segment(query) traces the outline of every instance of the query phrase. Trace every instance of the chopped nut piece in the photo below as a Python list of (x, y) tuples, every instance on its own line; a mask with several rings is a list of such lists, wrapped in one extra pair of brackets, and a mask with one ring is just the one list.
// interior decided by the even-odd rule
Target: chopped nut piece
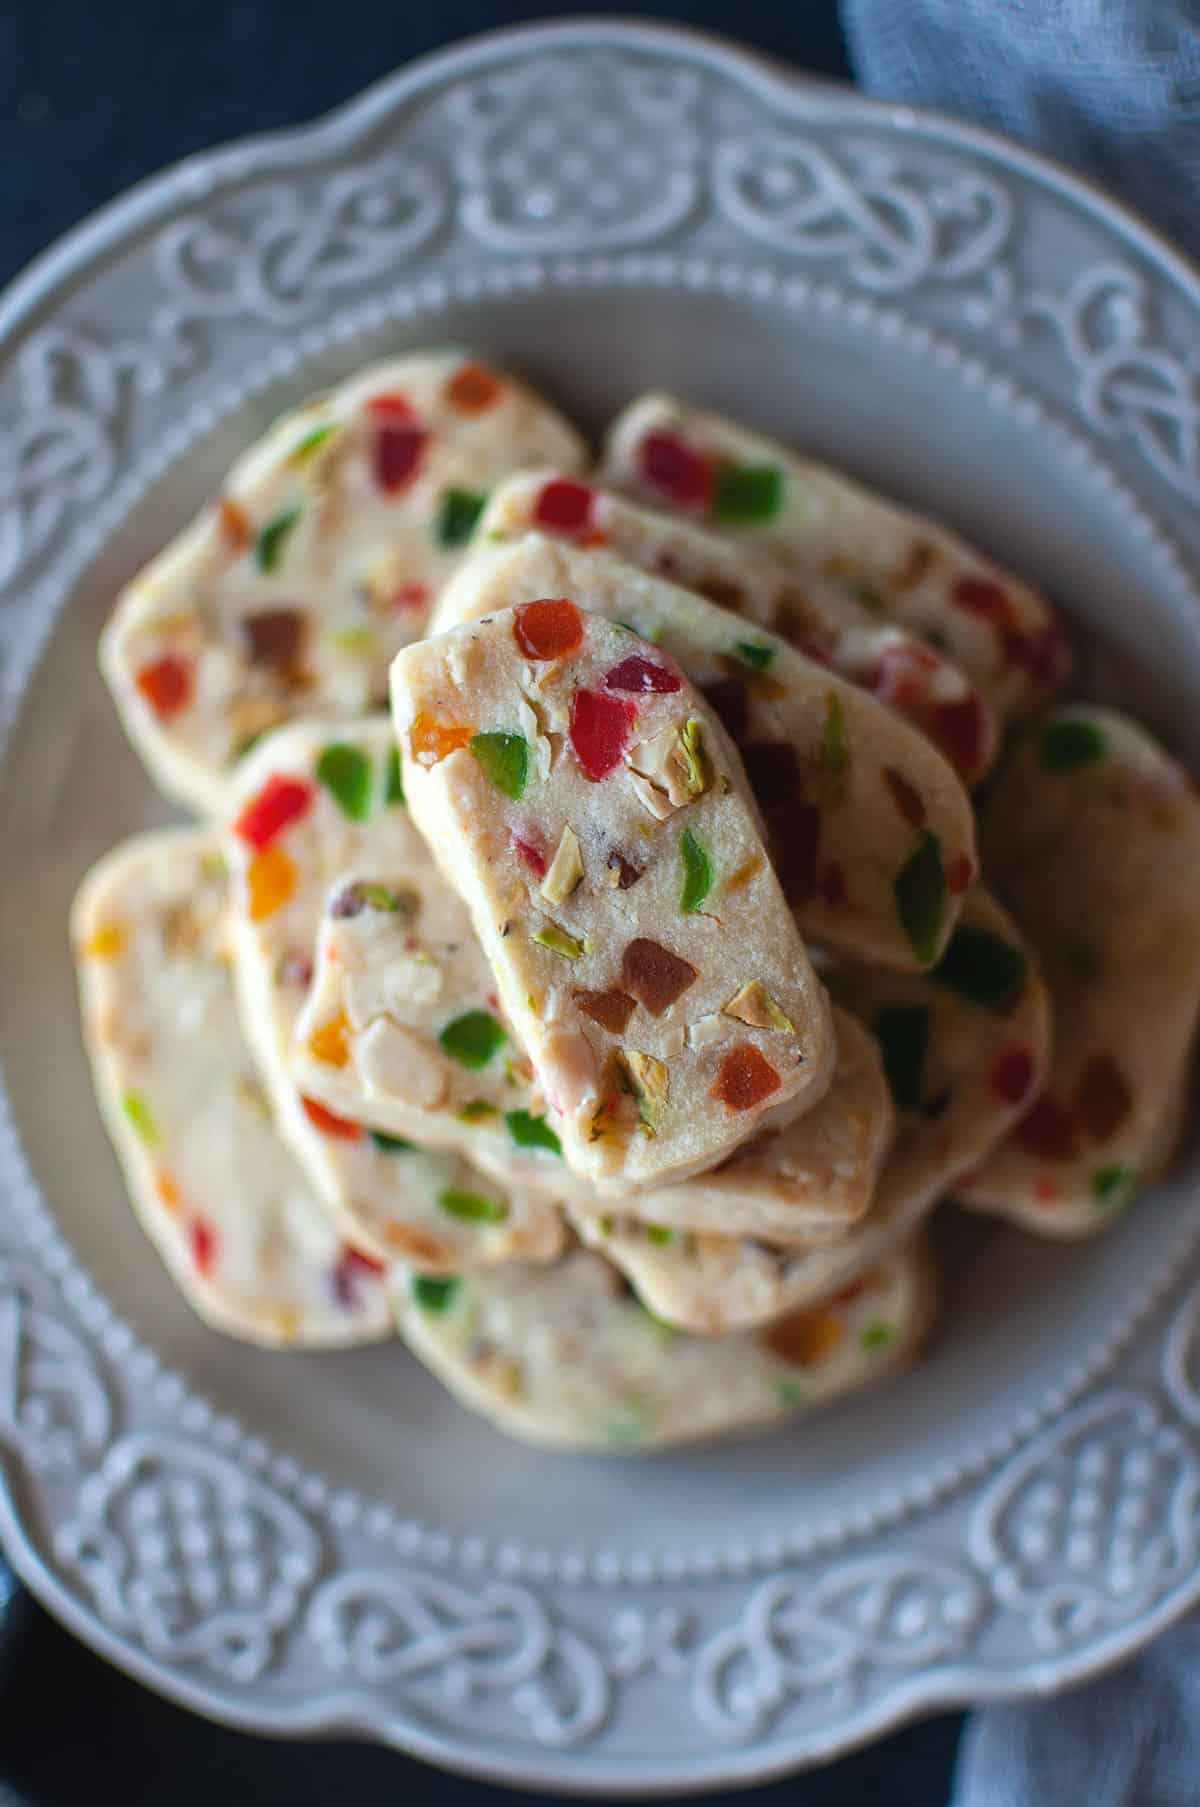
[(578, 839), (570, 825), (564, 827), (553, 861), (540, 888), (542, 896), (552, 903), (561, 903), (566, 901), (583, 878), (584, 870)]
[(725, 1031), (719, 1014), (715, 1013), (704, 1016), (688, 1026), (687, 1035), (688, 1044), (695, 1048), (702, 1048), (710, 1045), (721, 1038)]
[(387, 1094), (419, 1108), (433, 1110), (441, 1103), (447, 1088), (446, 1076), (422, 1039), (386, 1018), (379, 1018), (371, 1024), (359, 1039), (356, 1046), (356, 1067), (369, 1095)]
[(569, 960), (576, 960), (589, 950), (587, 941), (575, 936), (558, 924), (549, 922), (531, 936), (534, 943)]
[(627, 758), (635, 793), (652, 815), (661, 820), (703, 793), (710, 783), (702, 746), (703, 729), (700, 720), (692, 718), (682, 725), (672, 724), (651, 739), (634, 747)]
[(621, 1057), (633, 1092), (638, 1102), (640, 1118), (646, 1135), (655, 1136), (663, 1121), (669, 1097), (669, 1073), (665, 1062), (635, 1050), (626, 1050)]
[(723, 1007), (723, 1014), (751, 1026), (774, 1029), (782, 1033), (791, 1033), (795, 1027), (760, 979), (755, 979), (744, 985)]

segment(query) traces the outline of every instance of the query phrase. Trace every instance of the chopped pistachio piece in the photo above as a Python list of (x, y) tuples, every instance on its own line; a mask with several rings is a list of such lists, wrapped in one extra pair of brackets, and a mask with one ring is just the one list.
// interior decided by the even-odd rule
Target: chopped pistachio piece
[(773, 1029), (783, 1033), (791, 1033), (795, 1027), (761, 980), (754, 979), (741, 987), (723, 1007), (723, 1014), (750, 1026)]
[(532, 939), (534, 943), (569, 960), (577, 960), (589, 949), (586, 941), (573, 935), (559, 925), (551, 922), (545, 925), (533, 934)]
[(666, 1063), (637, 1050), (626, 1050), (621, 1057), (634, 1094), (638, 1101), (640, 1118), (645, 1132), (653, 1137), (662, 1125), (669, 1097), (669, 1075)]
[(568, 899), (583, 878), (584, 870), (578, 839), (573, 829), (568, 825), (563, 829), (555, 855), (540, 888), (541, 895), (552, 903), (563, 903)]

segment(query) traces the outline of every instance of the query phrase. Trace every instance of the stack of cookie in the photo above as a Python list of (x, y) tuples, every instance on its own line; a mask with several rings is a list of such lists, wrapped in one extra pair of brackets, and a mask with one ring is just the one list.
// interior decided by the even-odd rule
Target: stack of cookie
[[(219, 500), (126, 591), (104, 636), (102, 663), (131, 737), (158, 784), (208, 823), (132, 841), (86, 879), (74, 913), (85, 1025), (102, 1105), (140, 1218), (190, 1301), (214, 1326), (255, 1341), (299, 1348), (350, 1346), (394, 1332), (463, 1400), (514, 1433), (551, 1444), (628, 1450), (730, 1432), (792, 1416), (894, 1370), (917, 1349), (933, 1318), (934, 1274), (924, 1221), (946, 1196), (1050, 1235), (1087, 1235), (1110, 1224), (1169, 1160), (1182, 1129), (1200, 993), (1200, 808), (1189, 780), (1142, 728), (1104, 708), (1054, 705), (1072, 662), (1046, 601), (946, 531), (753, 434), (666, 397), (644, 397), (617, 419), (594, 476), (578, 435), (531, 391), (472, 357), (445, 353), (378, 366), (284, 419), (231, 472)], [(978, 834), (971, 796), (1005, 748)]]

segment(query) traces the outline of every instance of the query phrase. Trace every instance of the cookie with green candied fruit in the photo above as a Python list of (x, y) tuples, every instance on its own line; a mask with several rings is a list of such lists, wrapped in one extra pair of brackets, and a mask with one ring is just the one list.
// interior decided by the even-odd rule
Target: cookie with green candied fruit
[(99, 1103), (138, 1219), (188, 1303), (210, 1326), (242, 1340), (283, 1348), (337, 1348), (381, 1340), (392, 1334), (392, 1320), (379, 1266), (336, 1229), (277, 1133), (270, 1105), (241, 1034), (228, 959), (228, 883), (217, 837), (208, 831), (167, 831), (126, 842), (94, 867), (77, 894), (71, 922), (85, 1036)]
[(101, 640), (101, 662), (127, 731), (160, 788), (204, 814), (222, 810), (230, 771), (257, 737), (298, 715), (359, 716), (385, 703), (388, 666), (397, 649), (422, 634), (432, 601), (457, 562), (492, 485), (519, 466), (553, 460), (571, 471), (584, 461), (584, 445), (560, 416), (527, 387), (461, 351), (418, 353), (359, 371), (326, 394), (284, 414), (230, 470), (215, 501), (124, 590)]
[(961, 667), (1006, 722), (1033, 714), (1048, 703), (1070, 675), (1071, 655), (1060, 623), (1047, 601), (1024, 581), (999, 567), (944, 526), (898, 506), (830, 468), (799, 456), (769, 438), (667, 395), (650, 393), (631, 404), (610, 428), (601, 468), (602, 480), (659, 508), (671, 509), (736, 541), (739, 547), (764, 547), (785, 563), (802, 589), (812, 586), (832, 608), (841, 603), (848, 619), (889, 619), (931, 643)]
[(916, 1244), (889, 1257), (856, 1293), (792, 1316), (765, 1330), (743, 1332), (718, 1340), (675, 1332), (645, 1310), (617, 1270), (596, 1254), (576, 1248), (555, 1265), (539, 1269), (511, 1267), (434, 1283), (393, 1270), (389, 1277), (399, 1327), (410, 1349), (466, 1407), (488, 1419), (496, 1429), (527, 1442), (566, 1450), (627, 1455), (765, 1430), (820, 1408), (894, 1374), (912, 1359), (932, 1326), (936, 1303), (936, 1275), (928, 1249)]
[(579, 607), (625, 626), (659, 649), (657, 656), (631, 645), (627, 655), (630, 686), (657, 680), (637, 675), (657, 657), (672, 660), (704, 694), (737, 746), (766, 826), (773, 865), (805, 939), (887, 966), (908, 969), (933, 965), (944, 949), (965, 893), (977, 876), (974, 817), (969, 798), (952, 768), (927, 739), (871, 697), (764, 630), (754, 628), (703, 597), (597, 552), (531, 534), (512, 546), (481, 546), (447, 587), (434, 614), (433, 631), (540, 598), (570, 598)]
[(494, 492), (476, 530), (478, 544), (510, 542), (534, 531), (590, 550), (605, 549), (618, 559), (694, 592), (788, 641), (810, 659), (827, 666), (904, 717), (937, 746), (969, 789), (981, 782), (992, 766), (1000, 740), (995, 712), (974, 683), (938, 649), (852, 597), (834, 579), (817, 576), (800, 583), (785, 562), (766, 549), (738, 544), (679, 514), (649, 508), (590, 481), (559, 472), (526, 471), (505, 479)]
[(1111, 709), (1078, 705), (1056, 711), (1024, 739), (996, 783), (983, 822), (989, 874), (1039, 953), (1054, 1013), (1054, 1055), (1046, 1084), (1003, 1144), (956, 1189), (960, 1201), (1051, 1237), (1083, 1237), (1105, 1229), (1168, 1167), (1189, 1118), (1189, 1074), (1200, 1007), (1200, 804), (1193, 781), (1144, 728)]
[(820, 968), (835, 997), (857, 1014), (861, 1035), (873, 1034), (882, 1053), (895, 1104), (897, 1129), (867, 1213), (835, 1241), (782, 1242), (766, 1237), (683, 1233), (666, 1225), (571, 1214), (582, 1235), (625, 1272), (648, 1307), (665, 1320), (693, 1332), (715, 1336), (773, 1319), (861, 1281), (864, 1274), (909, 1238), (942, 1197), (1009, 1132), (1042, 1082), (1049, 1060), (1050, 1027), (1046, 993), (1031, 950), (1008, 915), (981, 886), (971, 893), (944, 959), (930, 973), (901, 975), (840, 962)]
[[(560, 1250), (563, 1235), (560, 1214), (545, 1185), (528, 1185), (514, 1167), (504, 1184), (485, 1178), (460, 1154), (371, 1129), (304, 1090), (290, 1067), (296, 1032), (312, 984), (314, 948), (326, 895), (338, 874), (351, 870), (410, 872), (415, 887), (430, 868), (427, 851), (402, 802), (388, 721), (380, 718), (353, 724), (297, 722), (255, 751), (239, 771), (223, 841), (231, 882), (231, 936), (241, 1020), (273, 1104), (280, 1132), (346, 1235), (381, 1260), (400, 1259), (430, 1274), (512, 1259), (550, 1259)], [(347, 1052), (342, 1024), (333, 1023), (317, 1043), (326, 1066), (335, 1073)]]
[(465, 624), (401, 652), (392, 668), (393, 715), (410, 809), (471, 917), (509, 1021), (529, 1056), (569, 1166), (603, 1190), (638, 1190), (683, 1180), (726, 1157), (759, 1126), (804, 1114), (829, 1088), (835, 1053), (828, 1004), (765, 851), (759, 818), (738, 755), (714, 712), (671, 658), (625, 628), (582, 609), (561, 593)]

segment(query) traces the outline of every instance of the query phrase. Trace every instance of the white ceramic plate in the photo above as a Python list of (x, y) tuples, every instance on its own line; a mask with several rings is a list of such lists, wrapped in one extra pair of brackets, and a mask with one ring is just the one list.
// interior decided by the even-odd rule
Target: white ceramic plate
[(990, 1226), (949, 1225), (948, 1325), (929, 1360), (901, 1384), (797, 1430), (732, 1449), (623, 1465), (533, 1454), (460, 1412), (396, 1347), (327, 1358), (250, 1353), (205, 1331), (176, 1296), (133, 1224), (93, 1107), (77, 1027), (65, 925), (69, 894), (87, 865), (118, 837), (164, 818), (95, 675), (95, 636), (118, 583), (186, 519), (234, 454), (283, 405), (383, 350), (461, 339), (522, 367), (592, 427), (643, 385), (666, 383), (810, 446), (948, 518), (1058, 596), (1090, 633), (1093, 688), (1115, 667), (1117, 692), (1200, 765), (1200, 422), (1194, 376), (1200, 293), (1194, 274), (1136, 223), (1075, 181), (985, 135), (780, 74), (712, 43), (666, 30), (595, 23), (544, 28), (477, 42), (403, 72), (315, 129), (202, 157), (136, 191), (55, 248), (0, 304), (0, 731), (4, 739), (0, 998), (7, 1093), (0, 1130), (0, 1531), (33, 1592), (92, 1645), (175, 1699), (260, 1732), (358, 1730), (467, 1771), (559, 1789), (648, 1790), (757, 1779), (841, 1750), (922, 1709), (1064, 1685), (1132, 1649), (1200, 1595), (1200, 1212), (1194, 1159), (1103, 1242), (1054, 1248)]

